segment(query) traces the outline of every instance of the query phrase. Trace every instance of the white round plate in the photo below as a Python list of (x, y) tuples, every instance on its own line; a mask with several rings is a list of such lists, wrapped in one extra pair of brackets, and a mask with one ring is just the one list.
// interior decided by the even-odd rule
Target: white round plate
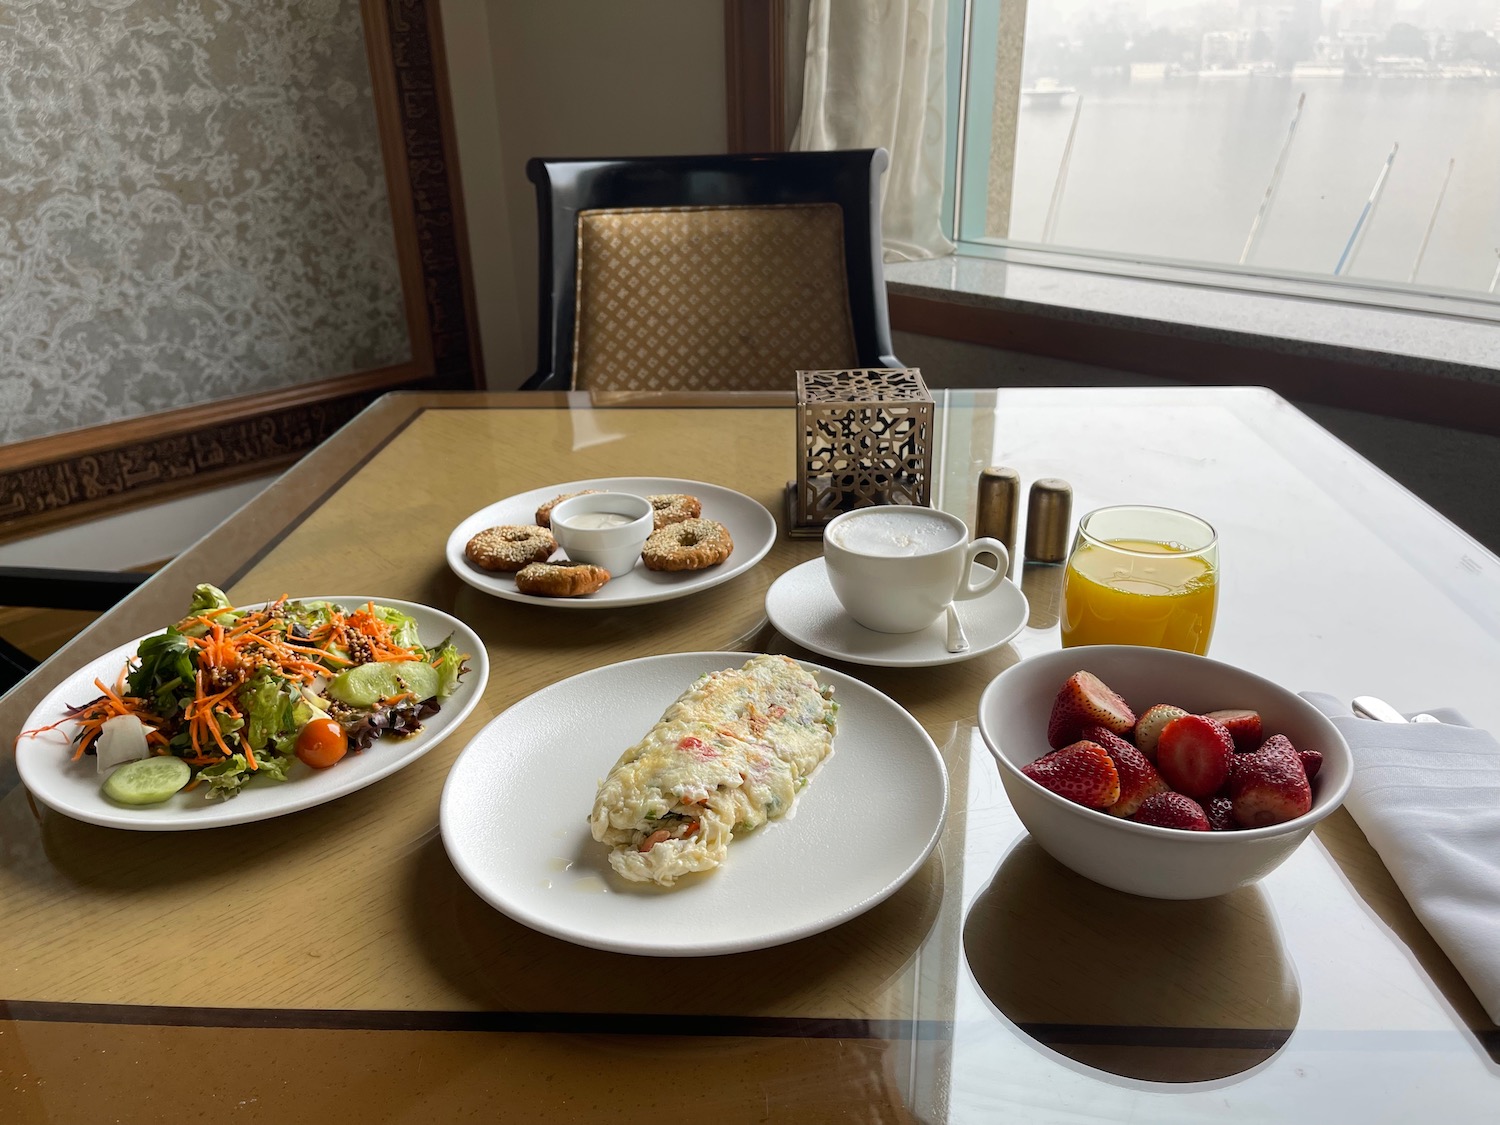
[[(488, 656), (482, 640), (472, 629), (448, 614), (423, 605), (380, 597), (322, 595), (290, 599), (301, 601), (329, 601), (348, 609), (371, 601), (401, 611), (416, 620), (422, 643), (436, 645), (451, 634), (455, 645), (468, 656), (468, 671), (451, 697), (424, 723), (422, 731), (408, 739), (377, 739), (368, 750), (349, 755), (330, 768), (316, 771), (298, 762), (290, 768), (286, 782), (251, 782), (230, 800), (206, 800), (204, 788), (180, 793), (160, 804), (136, 807), (119, 806), (104, 796), (93, 757), (71, 761), (73, 723), (33, 737), (20, 737), (16, 750), (17, 768), (25, 787), (46, 806), (75, 819), (108, 827), (154, 831), (175, 831), (220, 827), (267, 819), (315, 806), (359, 790), (408, 766), (441, 742), (470, 712), (482, 696), (489, 674)], [(46, 696), (22, 728), (31, 731), (64, 718), (68, 708), (99, 697), (94, 679), (113, 684), (125, 662), (135, 654), (142, 638), (119, 647), (76, 671)]]
[[(563, 482), (515, 495), (490, 505), (469, 516), (449, 534), (445, 552), (448, 565), (461, 580), (478, 589), (504, 599), (566, 609), (618, 608), (669, 600), (722, 584), (758, 563), (773, 546), (777, 532), (775, 519), (762, 504), (736, 491), (703, 482), (668, 478), (616, 477)], [(734, 541), (733, 552), (723, 564), (700, 571), (666, 572), (650, 571), (639, 561), (630, 573), (615, 576), (595, 594), (577, 598), (546, 598), (518, 592), (513, 574), (484, 571), (468, 561), (463, 551), (467, 543), (479, 530), (507, 524), (533, 525), (537, 508), (560, 494), (586, 489), (626, 492), (639, 495), (683, 493), (695, 496), (702, 502), (702, 517), (723, 523)], [(565, 557), (559, 550), (553, 558)]]
[(673, 888), (631, 883), (611, 871), (607, 847), (592, 840), (587, 820), (599, 785), (622, 753), (647, 733), (668, 706), (702, 674), (747, 662), (750, 652), (671, 654), (618, 663), (573, 676), (532, 694), (493, 720), (464, 748), (450, 772), (441, 801), (440, 830), (450, 859), (466, 883), (489, 904), (524, 925), (577, 944), (625, 953), (668, 956), (723, 954), (778, 945), (832, 928), (866, 911), (896, 891), (918, 870), (936, 844), (946, 811), (949, 781), (938, 749), (915, 719), (889, 697), (842, 673), (805, 663), (840, 703), (833, 752), (816, 771), (789, 813), (734, 841), (719, 869), (680, 880)]
[(892, 635), (865, 628), (847, 615), (829, 583), (823, 558), (817, 558), (787, 571), (776, 580), (767, 593), (766, 612), (773, 626), (784, 636), (807, 649), (828, 657), (871, 666), (896, 667), (934, 666), (968, 660), (998, 648), (1018, 635), (1030, 617), (1029, 605), (1022, 591), (1007, 578), (980, 597), (954, 603), (971, 648), (957, 654), (947, 651), (945, 622), (942, 618), (922, 631)]

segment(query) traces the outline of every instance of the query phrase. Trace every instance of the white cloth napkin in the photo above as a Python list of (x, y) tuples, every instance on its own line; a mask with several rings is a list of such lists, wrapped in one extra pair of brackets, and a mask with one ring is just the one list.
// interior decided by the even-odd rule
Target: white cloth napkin
[(1420, 920), (1463, 975), (1493, 1021), (1500, 1023), (1500, 743), (1487, 731), (1470, 726), (1457, 711), (1431, 710), (1440, 723), (1388, 723), (1352, 716), (1348, 704), (1324, 693), (1302, 693), (1334, 722), (1350, 746), (1354, 762), (1353, 779), (1345, 805), (1387, 867)]

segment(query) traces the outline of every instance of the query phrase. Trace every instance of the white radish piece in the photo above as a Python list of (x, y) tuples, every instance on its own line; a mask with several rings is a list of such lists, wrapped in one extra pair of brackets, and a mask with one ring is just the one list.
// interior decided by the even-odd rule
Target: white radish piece
[(98, 774), (103, 775), (120, 765), (148, 757), (150, 753), (146, 737), (148, 729), (135, 715), (120, 715), (107, 720), (101, 727), (95, 746)]

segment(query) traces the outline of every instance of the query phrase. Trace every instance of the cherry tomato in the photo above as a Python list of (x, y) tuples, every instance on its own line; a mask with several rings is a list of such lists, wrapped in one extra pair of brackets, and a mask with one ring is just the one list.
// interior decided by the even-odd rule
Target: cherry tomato
[(336, 721), (330, 718), (316, 718), (307, 723), (298, 736), (295, 749), (297, 756), (310, 767), (320, 769), (330, 767), (344, 757), (348, 749), (348, 739), (343, 727)]

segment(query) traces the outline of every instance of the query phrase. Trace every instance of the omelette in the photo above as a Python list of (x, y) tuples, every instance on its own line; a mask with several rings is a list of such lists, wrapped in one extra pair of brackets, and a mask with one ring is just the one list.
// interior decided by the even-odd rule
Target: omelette
[(686, 690), (642, 739), (624, 752), (600, 786), (589, 821), (594, 839), (610, 847), (610, 866), (627, 880), (670, 886), (682, 875), (717, 868), (733, 838), (786, 813), (816, 767), (832, 751), (837, 705), (808, 670), (784, 655), (760, 655), (738, 668), (707, 673)]

